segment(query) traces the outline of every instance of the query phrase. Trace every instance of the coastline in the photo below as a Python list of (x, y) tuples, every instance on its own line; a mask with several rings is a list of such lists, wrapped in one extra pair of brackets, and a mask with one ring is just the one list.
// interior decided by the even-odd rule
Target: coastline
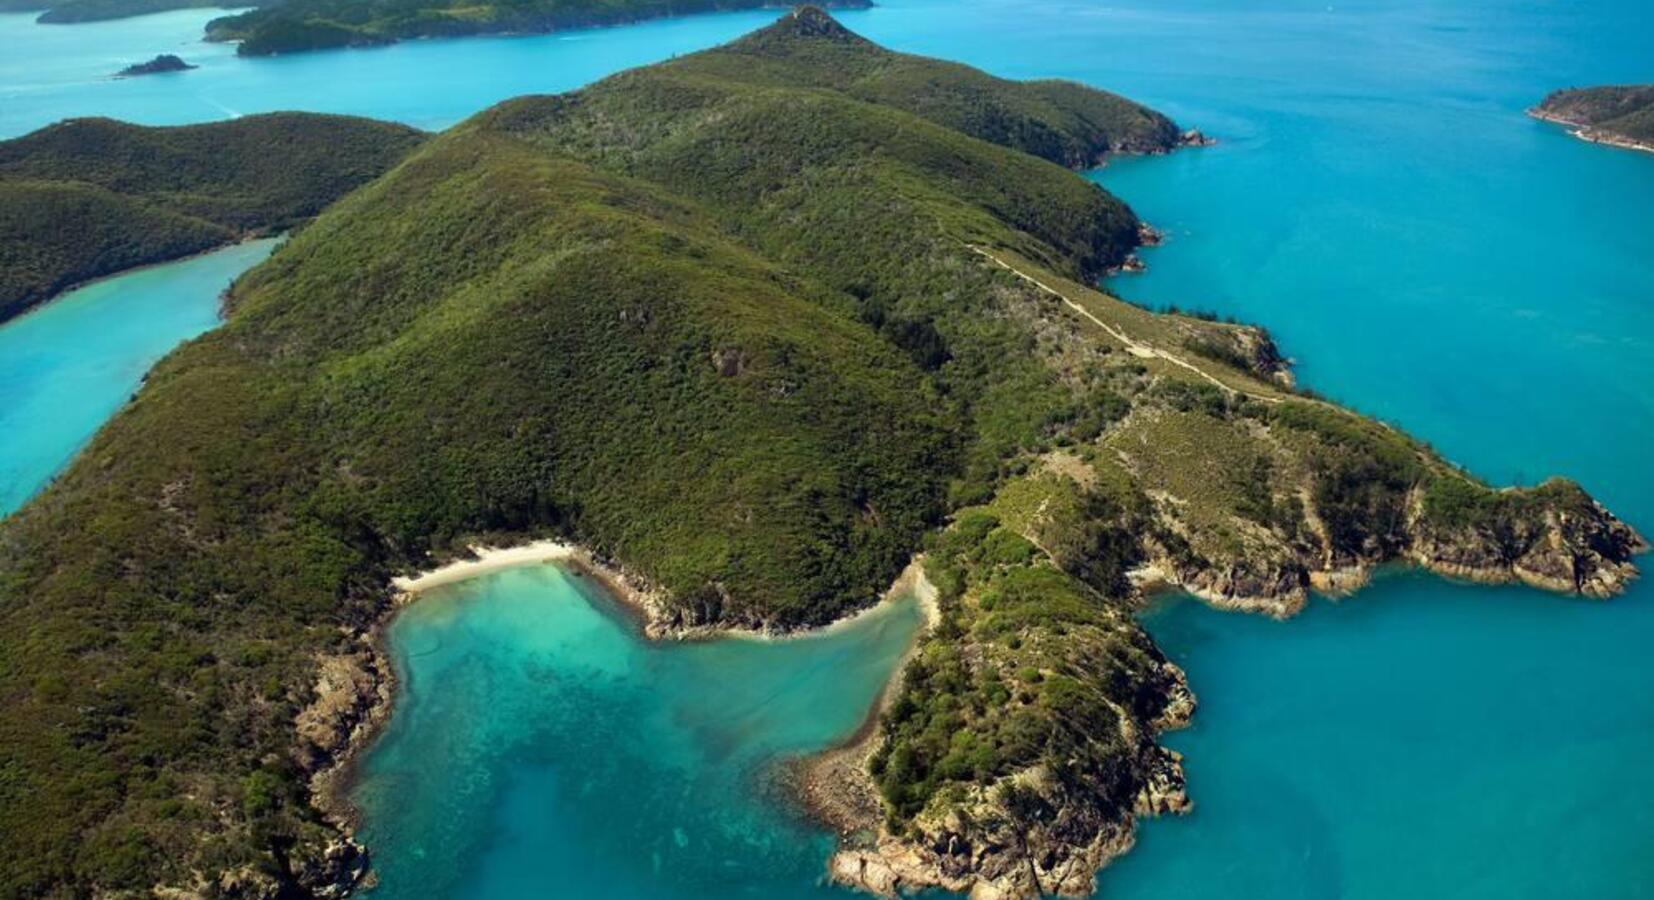
[(1542, 121), (1567, 127), (1569, 134), (1575, 138), (1589, 143), (1642, 152), (1654, 153), (1654, 143), (1639, 141), (1602, 131), (1585, 124), (1547, 112), (1536, 106), (1525, 111), (1529, 117)]
[(401, 595), (413, 595), (435, 588), (482, 576), (513, 567), (563, 561), (574, 558), (580, 551), (575, 545), (555, 540), (539, 540), (523, 544), (500, 548), (477, 545), (470, 546), (473, 558), (455, 560), (432, 569), (422, 571), (412, 576), (394, 576), (390, 583)]
[(884, 816), (877, 789), (867, 771), (866, 760), (877, 750), (880, 739), (878, 723), (900, 692), (905, 671), (926, 638), (940, 623), (939, 592), (924, 574), (922, 554), (911, 561), (877, 605), (826, 627), (830, 628), (849, 622), (897, 597), (911, 594), (920, 605), (922, 621), (857, 729), (838, 744), (783, 763), (794, 798), (808, 818), (834, 832), (839, 841), (834, 858), (847, 846), (873, 841)]
[(387, 644), (387, 632), (398, 614), (429, 590), (521, 566), (561, 564), (597, 581), (619, 608), (642, 624), (649, 620), (653, 593), (620, 568), (603, 561), (585, 547), (562, 541), (543, 539), (505, 546), (469, 545), (469, 558), (455, 559), (409, 575), (392, 576), (388, 584), (388, 601), (371, 626), (356, 636), (360, 647), (352, 653), (320, 657), (314, 700), (294, 718), (299, 742), (293, 753), (300, 768), (309, 772), (310, 805), (339, 831), (339, 839), (327, 846), (325, 866), (298, 880), (301, 887), (316, 896), (342, 897), (376, 884), (368, 849), (355, 838), (361, 812), (350, 799), (361, 759), (372, 746), (395, 710), (399, 677)]
[[(0, 311), (0, 328), (15, 322), (66, 298), (71, 293), (104, 281), (128, 275), (144, 270), (193, 260), (262, 240), (284, 240), (288, 232), (284, 230), (274, 233), (249, 233), (232, 240), (179, 256), (152, 260), (72, 282), (58, 288), (45, 298), (25, 305), (8, 316)], [(220, 293), (218, 315), (221, 320), (224, 314), (223, 300), (228, 291), (227, 285), (225, 291)]]
[[(800, 776), (792, 785), (795, 799), (814, 819), (818, 808), (809, 797), (865, 788), (875, 803), (873, 823), (878, 824), (877, 794), (864, 769), (853, 768), (876, 748), (877, 721), (899, 689), (901, 673), (940, 618), (936, 589), (924, 576), (921, 556), (916, 556), (877, 601), (820, 627), (779, 633), (750, 628), (701, 626), (675, 627), (665, 624), (663, 593), (640, 578), (577, 544), (548, 538), (504, 546), (470, 545), (469, 555), (411, 574), (391, 577), (389, 602), (372, 626), (357, 636), (361, 647), (354, 652), (319, 658), (315, 699), (294, 718), (299, 741), (293, 756), (302, 769), (309, 771), (310, 803), (341, 835), (326, 848), (326, 865), (299, 882), (316, 896), (343, 896), (377, 883), (369, 862), (370, 850), (355, 839), (361, 813), (349, 797), (362, 756), (371, 748), (395, 709), (399, 680), (387, 643), (388, 630), (397, 615), (425, 592), (518, 567), (557, 563), (600, 583), (606, 597), (638, 625), (641, 638), (648, 641), (722, 639), (777, 641), (822, 634), (846, 627), (898, 597), (912, 594), (920, 605), (922, 622), (858, 729), (841, 744), (783, 765)], [(837, 830), (825, 816), (818, 820)]]

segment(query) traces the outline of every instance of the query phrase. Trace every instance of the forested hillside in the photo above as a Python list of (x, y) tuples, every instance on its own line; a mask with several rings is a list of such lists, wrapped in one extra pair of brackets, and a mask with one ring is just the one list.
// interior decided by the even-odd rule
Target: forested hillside
[(155, 128), (102, 119), (70, 120), (0, 144), (0, 321), (9, 318), (77, 283), (136, 266), (173, 259), (258, 234), (282, 230), (312, 216), (345, 193), (385, 172), (422, 139), (421, 133), (401, 125), (336, 116), (282, 112), (194, 126)]

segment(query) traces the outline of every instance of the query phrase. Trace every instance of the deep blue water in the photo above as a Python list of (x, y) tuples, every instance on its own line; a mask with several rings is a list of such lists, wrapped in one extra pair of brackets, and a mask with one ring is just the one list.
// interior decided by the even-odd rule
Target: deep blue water
[[(1063, 76), (1122, 91), (1220, 138), (1220, 146), (1113, 164), (1096, 176), (1172, 237), (1147, 255), (1152, 271), (1110, 285), (1138, 303), (1211, 309), (1270, 326), (1310, 387), (1405, 427), (1493, 482), (1529, 484), (1553, 472), (1574, 477), (1644, 531), (1654, 531), (1654, 224), (1654, 157), (1587, 145), (1520, 113), (1556, 85), (1654, 80), (1654, 14), (1633, 0), (1524, 0), (1341, 2), (890, 0), (844, 21), (894, 48), (960, 59), (1010, 77)], [(1203, 704), (1192, 729), (1169, 738), (1186, 756), (1196, 813), (1146, 825), (1139, 848), (1102, 875), (1102, 897), (1651, 897), (1654, 887), (1654, 667), (1643, 648), (1654, 635), (1654, 588), (1601, 604), (1399, 574), (1342, 603), (1318, 602), (1289, 624), (1224, 614), (1170, 601), (1145, 619), (1164, 647), (1187, 668)], [(579, 896), (726, 897), (740, 884), (769, 897), (811, 892), (827, 844), (777, 811), (749, 777), (766, 757), (827, 740), (830, 727), (783, 748), (772, 735), (852, 720), (860, 689), (776, 709), (797, 718), (715, 739), (731, 756), (708, 756), (694, 728), (672, 734), (660, 711), (685, 698), (648, 698), (664, 668), (628, 668), (666, 653), (590, 623), (597, 610), (559, 584), (529, 581), (459, 587), (445, 607), (413, 606), (394, 636), (413, 683), (368, 771), (403, 773), (396, 792), (362, 794), (386, 879), (385, 896), (444, 893), (451, 882), (394, 880), (434, 852), (476, 867), (465, 892), (514, 897), (528, 878), (564, 878)], [(13, 135), (66, 115), (107, 114), (159, 124), (285, 107), (357, 112), (438, 128), (507, 95), (569, 88), (622, 67), (720, 42), (775, 14), (713, 16), (557, 36), (420, 42), (391, 48), (249, 61), (192, 41), (209, 12), (183, 12), (105, 25), (46, 28), (0, 15), (0, 71), (0, 135)], [(115, 82), (102, 74), (167, 49), (204, 66), (191, 73)], [(424, 677), (415, 647), (431, 635), (481, 635), (470, 661), (437, 657)], [(559, 640), (557, 627), (591, 635), (627, 672), (581, 662), (597, 650)], [(675, 853), (660, 841), (669, 820), (707, 854)], [(642, 733), (664, 742), (658, 755), (624, 743)], [(418, 792), (474, 779), (490, 782), (451, 793)], [(454, 751), (408, 754), (420, 737)], [(796, 646), (764, 663), (788, 672)], [(702, 793), (731, 797), (725, 809), (702, 807)], [(621, 866), (615, 846), (648, 847)], [(627, 750), (615, 759), (592, 750), (617, 741)], [(641, 810), (633, 832), (616, 808)], [(0, 472), (14, 444), (0, 442)]]

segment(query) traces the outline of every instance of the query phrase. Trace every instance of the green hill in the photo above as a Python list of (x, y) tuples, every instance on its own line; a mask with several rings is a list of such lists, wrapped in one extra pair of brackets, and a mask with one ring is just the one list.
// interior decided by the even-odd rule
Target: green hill
[[(578, 541), (660, 590), (652, 628), (811, 626), (873, 602), (917, 550), (926, 549), (942, 612), (881, 723), (882, 746), (859, 778), (878, 788), (873, 841), (845, 849), (834, 871), (864, 887), (987, 884), (1024, 897), (1038, 885), (1069, 890), (1120, 848), (1136, 813), (1178, 808), (1182, 775), (1156, 738), (1190, 711), (1181, 676), (1131, 618), (1149, 571), (1227, 604), (1289, 612), (1314, 579), (1403, 559), (1462, 575), (1606, 595), (1629, 579), (1637, 537), (1572, 484), (1494, 493), (1396, 432), (1280, 386), (1273, 347), (1259, 330), (1144, 312), (1088, 286), (1134, 247), (1139, 222), (1122, 203), (1060, 166), (1022, 151), (1085, 141), (1076, 123), (1117, 101), (1076, 87), (995, 97), (986, 75), (887, 54), (805, 8), (743, 42), (611, 78), (576, 93), (508, 101), (429, 141), (393, 170), (323, 213), (233, 288), (225, 325), (174, 352), (56, 483), (0, 526), (0, 784), (0, 892), (69, 895), (172, 887), (246, 895), (338, 891), (361, 876), (361, 858), (312, 786), (375, 707), (386, 669), (370, 638), (393, 604), (388, 578), (458, 554), (468, 542), (552, 535)], [(953, 100), (936, 104), (866, 87), (886, 65), (922, 80), (928, 64)], [(985, 128), (984, 105), (1022, 115), (1026, 128)]]
[(1618, 143), (1654, 150), (1654, 85), (1632, 85), (1560, 90), (1549, 95), (1532, 111), (1537, 117), (1580, 127), (1580, 137), (1599, 142)]
[(345, 117), (282, 113), (195, 126), (152, 128), (102, 119), (70, 120), (0, 144), (0, 321), (9, 318), (75, 284), (135, 266), (174, 259), (256, 234), (284, 229), (310, 217), (341, 195), (383, 173), (422, 139), (421, 134), (404, 126)]

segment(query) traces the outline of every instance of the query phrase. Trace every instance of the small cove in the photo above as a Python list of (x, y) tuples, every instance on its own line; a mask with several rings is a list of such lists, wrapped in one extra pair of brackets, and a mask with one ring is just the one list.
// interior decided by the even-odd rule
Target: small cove
[(777, 761), (827, 748), (855, 733), (918, 627), (921, 611), (912, 596), (899, 597), (838, 628), (781, 641), (730, 638), (693, 642), (647, 642), (594, 579), (555, 564), (514, 568), (430, 590), (396, 616), (386, 636), (399, 681), (395, 713), (358, 770), (352, 798), (364, 815), (361, 837), (378, 852), (376, 898), (550, 896), (625, 898), (818, 897), (843, 893), (818, 884), (832, 839), (801, 819), (775, 777)]

